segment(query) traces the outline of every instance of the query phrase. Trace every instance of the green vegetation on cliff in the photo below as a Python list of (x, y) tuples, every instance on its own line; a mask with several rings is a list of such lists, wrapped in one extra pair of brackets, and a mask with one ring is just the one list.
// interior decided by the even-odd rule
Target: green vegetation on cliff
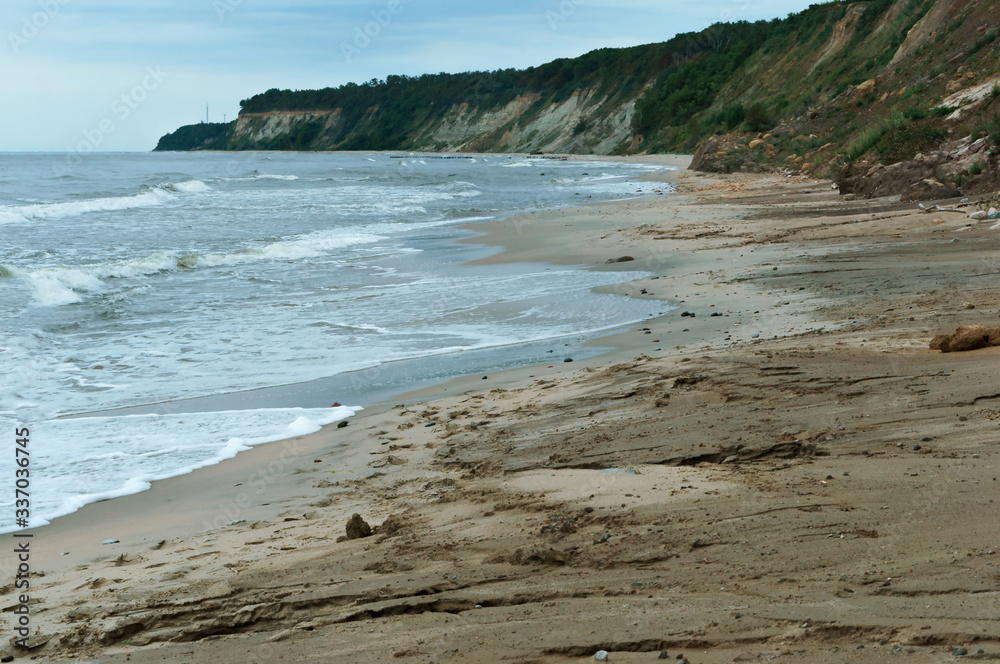
[(174, 132), (161, 137), (155, 149), (157, 151), (184, 151), (204, 149), (226, 149), (228, 137), (227, 133), (236, 122), (227, 123), (203, 123), (181, 127)]

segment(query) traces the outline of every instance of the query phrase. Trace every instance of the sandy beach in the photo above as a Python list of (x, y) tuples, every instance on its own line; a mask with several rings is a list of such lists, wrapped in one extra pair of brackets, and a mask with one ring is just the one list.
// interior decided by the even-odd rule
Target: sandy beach
[[(33, 651), (5, 644), (1, 653), (40, 661), (119, 662), (509, 662), (545, 664), (592, 661), (603, 649), (611, 662), (876, 662), (941, 662), (959, 646), (972, 658), (1000, 659), (1000, 536), (997, 516), (1000, 348), (942, 354), (927, 347), (932, 337), (967, 323), (999, 324), (1000, 300), (995, 288), (1000, 233), (960, 212), (926, 212), (891, 199), (846, 202), (828, 182), (780, 175), (707, 175), (681, 170), (643, 182), (644, 194), (675, 183), (678, 193), (529, 214), (477, 226), (471, 242), (504, 248), (486, 261), (541, 262), (637, 272), (637, 279), (609, 290), (649, 302), (649, 322), (588, 343), (607, 352), (571, 363), (573, 347), (553, 348), (552, 363), (453, 380), (376, 405), (315, 435), (259, 446), (219, 465), (155, 484), (144, 493), (93, 504), (36, 531), (31, 544)], [(3, 556), (5, 612), (16, 608), (16, 555)], [(375, 528), (371, 536), (344, 540), (353, 513)], [(660, 157), (658, 163), (686, 166), (687, 157)]]

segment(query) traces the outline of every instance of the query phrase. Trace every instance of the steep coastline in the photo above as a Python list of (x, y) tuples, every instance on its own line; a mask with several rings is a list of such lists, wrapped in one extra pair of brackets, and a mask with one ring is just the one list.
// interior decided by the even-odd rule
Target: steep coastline
[(321, 90), (290, 91), (273, 89), (242, 101), (240, 117), (229, 125), (190, 125), (162, 138), (156, 149), (277, 150), (397, 150), (450, 152), (542, 152), (610, 155), (697, 152), (692, 168), (709, 172), (792, 172), (835, 179), (843, 193), (865, 197), (897, 194), (912, 199), (983, 193), (1000, 185), (1000, 34), (995, 22), (1000, 0), (873, 0), (859, 3), (827, 2), (780, 20), (719, 24), (660, 43), (623, 49), (605, 49), (527, 69), (386, 78)]

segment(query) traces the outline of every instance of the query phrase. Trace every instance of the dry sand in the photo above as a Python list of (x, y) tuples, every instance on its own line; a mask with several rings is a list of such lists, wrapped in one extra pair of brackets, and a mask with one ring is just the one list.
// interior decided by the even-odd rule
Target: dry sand
[[(933, 335), (969, 323), (997, 324), (1000, 299), (994, 286), (1000, 234), (955, 213), (926, 213), (888, 201), (844, 202), (827, 183), (777, 176), (708, 176), (681, 172), (679, 194), (535, 214), (483, 226), (481, 242), (507, 248), (489, 260), (558, 262), (649, 273), (616, 292), (649, 300), (652, 315), (668, 309), (662, 298), (683, 303), (633, 330), (592, 343), (612, 349), (587, 361), (528, 367), (496, 375), (466, 377), (366, 410), (344, 427), (257, 448), (220, 465), (156, 484), (146, 493), (91, 505), (36, 532), (33, 542), (33, 626), (50, 641), (30, 652), (7, 647), (17, 657), (97, 662), (585, 662), (607, 649), (610, 662), (651, 662), (663, 651), (691, 662), (942, 662), (963, 644), (972, 658), (1000, 659), (1000, 521), (997, 516), (1000, 348), (944, 355), (926, 348)], [(338, 542), (353, 512), (378, 528), (372, 537)], [(11, 585), (4, 587), (6, 612), (16, 605)]]

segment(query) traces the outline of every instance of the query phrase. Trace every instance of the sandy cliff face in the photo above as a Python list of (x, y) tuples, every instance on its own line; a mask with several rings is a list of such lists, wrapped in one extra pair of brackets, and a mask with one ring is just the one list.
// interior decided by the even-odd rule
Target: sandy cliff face
[(634, 100), (599, 112), (607, 101), (607, 97), (598, 97), (590, 91), (575, 92), (567, 101), (547, 105), (532, 112), (538, 98), (520, 97), (498, 110), (484, 112), (466, 105), (456, 106), (446, 119), (430, 131), (422, 141), (424, 148), (450, 151), (563, 152), (609, 154), (631, 140), (631, 121), (634, 110)]
[(267, 113), (240, 113), (232, 134), (240, 140), (256, 143), (269, 141), (292, 131), (300, 126), (320, 119), (326, 124), (337, 121), (338, 111), (276, 111)]
[[(521, 96), (500, 107), (485, 109), (468, 103), (456, 104), (439, 120), (432, 122), (416, 135), (408, 149), (448, 152), (563, 152), (611, 154), (632, 144), (631, 124), (635, 105), (634, 99), (617, 104), (589, 90), (575, 92), (566, 101), (538, 106), (538, 96)], [(277, 111), (265, 113), (241, 113), (234, 127), (231, 140), (234, 144), (246, 147), (266, 147), (273, 142), (302, 133), (311, 136), (302, 148), (319, 150), (340, 148), (355, 132), (360, 131), (380, 112), (375, 106), (355, 128), (340, 127), (341, 111)]]

